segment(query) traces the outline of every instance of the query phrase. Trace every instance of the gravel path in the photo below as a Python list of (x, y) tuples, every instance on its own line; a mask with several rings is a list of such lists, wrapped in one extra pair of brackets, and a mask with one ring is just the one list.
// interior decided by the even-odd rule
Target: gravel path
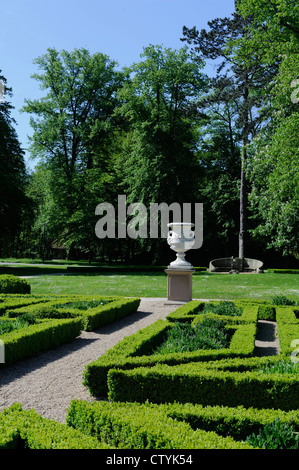
[(68, 407), (71, 401), (76, 398), (91, 401), (95, 399), (89, 395), (88, 389), (82, 385), (82, 376), (85, 365), (93, 361), (118, 342), (124, 338), (160, 319), (164, 319), (167, 315), (178, 307), (177, 305), (165, 305), (164, 299), (141, 299), (139, 309), (133, 314), (93, 332), (84, 332), (70, 344), (63, 345), (53, 350), (42, 353), (35, 357), (20, 361), (0, 371), (0, 411), (16, 402), (20, 402), (25, 410), (33, 408), (42, 416), (62, 422), (65, 422)]
[[(21, 403), (24, 409), (34, 409), (42, 416), (62, 422), (65, 422), (67, 411), (71, 401), (75, 398), (90, 401), (95, 400), (90, 395), (88, 389), (82, 385), (82, 376), (85, 365), (93, 361), (122, 339), (166, 316), (179, 307), (175, 305), (165, 305), (165, 299), (143, 299), (136, 313), (104, 327), (97, 331), (91, 332), (84, 332), (70, 344), (63, 345), (54, 350), (47, 351), (27, 360), (20, 361), (0, 371), (0, 411), (16, 402)], [(276, 325), (271, 322), (259, 322), (258, 334), (256, 342), (256, 356), (278, 354), (279, 346), (276, 336)]]

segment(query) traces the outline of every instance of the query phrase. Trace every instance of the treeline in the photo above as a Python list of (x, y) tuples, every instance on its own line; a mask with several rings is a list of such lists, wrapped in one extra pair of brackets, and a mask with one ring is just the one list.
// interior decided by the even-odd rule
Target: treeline
[[(298, 238), (297, 234), (299, 205), (298, 179), (299, 175), (298, 140), (299, 63), (298, 58), (298, 6), (291, 0), (240, 0), (230, 18), (216, 18), (203, 30), (183, 28), (182, 49), (174, 50), (152, 45), (145, 47), (138, 63), (121, 70), (117, 63), (102, 53), (90, 54), (88, 50), (58, 51), (51, 49), (35, 60), (40, 72), (32, 76), (45, 92), (42, 100), (26, 99), (23, 110), (31, 115), (33, 134), (30, 151), (36, 162), (35, 170), (26, 174), (23, 152), (18, 142), (10, 115), (11, 105), (6, 101), (0, 104), (0, 166), (1, 217), (0, 256), (30, 256), (33, 251), (43, 257), (62, 256), (95, 260), (166, 264), (171, 256), (165, 239), (139, 238), (98, 239), (95, 233), (97, 205), (105, 201), (117, 208), (118, 195), (126, 195), (127, 204), (142, 202), (147, 208), (152, 203), (204, 203), (204, 242), (202, 248), (187, 256), (195, 265), (206, 265), (213, 257), (242, 256), (261, 259), (274, 268), (298, 259)], [(203, 72), (206, 61), (215, 65), (215, 73), (210, 77)]]

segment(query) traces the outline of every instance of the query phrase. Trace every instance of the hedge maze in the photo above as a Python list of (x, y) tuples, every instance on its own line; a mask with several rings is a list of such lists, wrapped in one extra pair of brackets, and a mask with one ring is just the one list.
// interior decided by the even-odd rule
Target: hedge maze
[[(0, 414), (1, 439), (0, 448), (72, 448), (155, 449), (235, 449), (274, 448), (299, 448), (299, 413), (298, 408), (299, 386), (299, 365), (294, 352), (294, 343), (299, 337), (299, 307), (295, 305), (272, 305), (262, 301), (249, 301), (245, 299), (237, 302), (210, 302), (192, 301), (178, 308), (166, 317), (124, 339), (94, 361), (86, 365), (82, 379), (83, 383), (97, 400), (91, 403), (75, 400), (70, 404), (66, 424), (60, 424), (41, 418), (33, 411), (24, 411), (18, 403)], [(115, 297), (54, 296), (50, 297), (1, 294), (0, 299), (0, 323), (13, 322), (29, 317), (31, 324), (0, 335), (0, 340), (4, 341), (7, 355), (7, 364), (74, 339), (83, 330), (91, 331), (137, 310), (140, 300)], [(161, 347), (178, 326), (187, 334), (204, 325), (206, 321), (221, 327), (229, 340), (225, 347), (210, 348), (206, 345), (200, 349), (161, 352)], [(271, 320), (277, 322), (280, 350), (276, 356), (257, 357), (255, 348), (258, 320)], [(264, 429), (274, 429), (275, 438), (267, 436), (262, 443), (256, 435)]]
[[(0, 294), (0, 341), (4, 344), (5, 360), (0, 367), (4, 367), (17, 361), (56, 347), (62, 344), (72, 341), (79, 336), (82, 330), (89, 331), (98, 329), (136, 311), (140, 302), (140, 298), (133, 298), (94, 296), (37, 296), (14, 294)], [(19, 319), (24, 321), (21, 327), (15, 328), (20, 323)]]

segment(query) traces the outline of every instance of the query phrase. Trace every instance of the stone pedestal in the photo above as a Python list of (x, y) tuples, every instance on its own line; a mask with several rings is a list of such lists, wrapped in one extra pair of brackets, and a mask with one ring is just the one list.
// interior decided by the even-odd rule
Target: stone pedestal
[(196, 271), (191, 269), (173, 269), (169, 268), (164, 271), (167, 273), (168, 279), (168, 294), (166, 303), (170, 304), (183, 304), (192, 300), (192, 274)]

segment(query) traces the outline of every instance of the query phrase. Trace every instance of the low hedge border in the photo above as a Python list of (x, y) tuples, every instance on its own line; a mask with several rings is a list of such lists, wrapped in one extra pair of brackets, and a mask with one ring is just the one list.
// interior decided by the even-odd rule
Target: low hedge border
[(107, 395), (107, 375), (109, 370), (117, 368), (128, 369), (139, 367), (151, 367), (157, 364), (165, 364), (172, 365), (193, 362), (197, 362), (220, 359), (226, 357), (248, 357), (252, 356), (255, 347), (256, 323), (240, 325), (235, 325), (235, 331), (231, 340), (229, 348), (216, 350), (200, 350), (192, 352), (165, 354), (152, 354), (153, 349), (157, 347), (166, 336), (168, 330), (174, 326), (174, 323), (166, 320), (158, 320), (153, 324), (122, 340), (99, 358), (86, 366), (83, 373), (83, 384), (89, 388), (90, 393), (96, 396)]
[(261, 372), (242, 371), (242, 375), (238, 372), (225, 371), (220, 369), (216, 370), (197, 363), (189, 363), (175, 366), (161, 365), (148, 368), (141, 367), (131, 370), (111, 369), (108, 373), (108, 400), (113, 401), (144, 402), (148, 400), (154, 403), (178, 402), (183, 403), (198, 403), (204, 405), (220, 405), (232, 407), (241, 406), (260, 408), (276, 408), (287, 411), (296, 409), (298, 405), (299, 388), (298, 377), (285, 374), (268, 374)]
[[(167, 315), (166, 319), (169, 321), (190, 322), (194, 321), (200, 315), (206, 315), (203, 310), (206, 305), (212, 304), (219, 305), (220, 301), (207, 302), (194, 300), (189, 302)], [(219, 315), (213, 314), (214, 318), (218, 318), (224, 320), (230, 324), (242, 324), (256, 322), (258, 318), (259, 314), (260, 306), (256, 305), (247, 305), (237, 302), (233, 302), (237, 307), (241, 307), (243, 310), (242, 315), (238, 316)]]
[(286, 411), (275, 409), (266, 409), (246, 408), (242, 406), (234, 407), (193, 405), (189, 403), (185, 404), (176, 403), (170, 404), (150, 404), (146, 403), (139, 406), (149, 406), (154, 409), (157, 408), (168, 416), (178, 420), (187, 422), (193, 429), (199, 428), (208, 431), (212, 431), (224, 436), (230, 435), (237, 440), (244, 440), (253, 433), (258, 433), (261, 428), (272, 423), (278, 418), (282, 424), (293, 425), (296, 432), (299, 431), (299, 410)]
[(69, 408), (67, 418), (67, 424), (102, 441), (108, 442), (113, 446), (129, 449), (254, 449), (248, 443), (235, 441), (232, 437), (223, 437), (212, 431), (207, 431), (199, 429), (193, 430), (188, 423), (174, 419), (158, 408), (150, 406), (141, 406), (137, 404), (118, 404), (104, 402), (94, 403), (88, 403), (84, 401), (73, 400)]
[(34, 410), (24, 411), (20, 404), (15, 404), (9, 408), (4, 410), (0, 414), (0, 449), (112, 449), (109, 445), (104, 443), (100, 443), (96, 438), (87, 435), (64, 424), (40, 416)]
[(23, 359), (33, 356), (43, 351), (55, 348), (62, 344), (70, 342), (80, 335), (82, 328), (82, 321), (81, 317), (72, 319), (48, 320), (44, 320), (39, 323), (28, 326), (21, 329), (10, 332), (0, 336), (0, 340), (4, 342), (5, 362), (0, 364), (0, 368), (4, 367), (17, 361)]
[[(136, 312), (140, 303), (140, 298), (127, 298), (116, 296), (112, 297), (102, 296), (71, 296), (53, 300), (40, 304), (28, 305), (20, 308), (8, 309), (6, 310), (6, 314), (10, 317), (14, 317), (19, 316), (25, 313), (29, 313), (37, 318), (71, 318), (82, 317), (83, 325), (83, 329), (87, 331), (92, 331), (130, 314)], [(85, 301), (87, 300), (106, 300), (110, 301), (106, 305), (101, 305), (84, 310), (78, 309), (72, 307), (66, 308), (59, 308), (59, 305), (66, 304), (76, 301)]]
[(6, 315), (9, 310), (16, 309), (24, 307), (31, 305), (44, 303), (45, 302), (49, 302), (49, 300), (46, 296), (45, 298), (39, 297), (33, 297), (29, 295), (27, 296), (21, 295), (11, 295), (7, 296), (4, 296), (0, 298), (0, 315)]
[[(120, 426), (126, 428), (122, 435), (126, 445), (131, 444), (136, 432), (137, 422), (138, 426), (137, 433), (146, 428), (147, 435), (153, 431), (152, 422), (155, 421), (155, 436), (161, 432), (160, 426), (164, 435), (164, 422), (168, 428), (168, 423), (178, 426), (168, 419), (170, 418), (177, 421), (186, 423), (194, 430), (208, 431), (224, 437), (230, 436), (236, 441), (245, 441), (248, 436), (259, 431), (263, 427), (272, 423), (278, 418), (282, 424), (292, 424), (297, 433), (299, 429), (299, 410), (294, 410), (287, 412), (282, 410), (247, 408), (240, 406), (234, 408), (219, 406), (204, 406), (200, 405), (175, 403), (157, 404), (147, 402), (142, 404), (138, 403), (118, 402), (111, 403), (105, 402), (91, 403), (73, 399), (68, 410), (67, 423), (77, 429), (90, 435), (95, 436), (100, 440), (104, 439), (109, 440), (113, 439), (117, 442), (114, 431), (117, 426), (117, 433)], [(205, 442), (198, 441), (195, 446), (209, 445), (209, 434), (202, 434), (205, 438)], [(181, 445), (181, 438), (177, 428), (173, 438), (176, 445)], [(237, 448), (239, 443), (235, 442), (233, 448)], [(170, 435), (174, 434), (170, 430)], [(151, 422), (148, 421), (151, 416)], [(183, 427), (185, 432), (187, 428)], [(134, 431), (132, 428), (133, 421)]]

